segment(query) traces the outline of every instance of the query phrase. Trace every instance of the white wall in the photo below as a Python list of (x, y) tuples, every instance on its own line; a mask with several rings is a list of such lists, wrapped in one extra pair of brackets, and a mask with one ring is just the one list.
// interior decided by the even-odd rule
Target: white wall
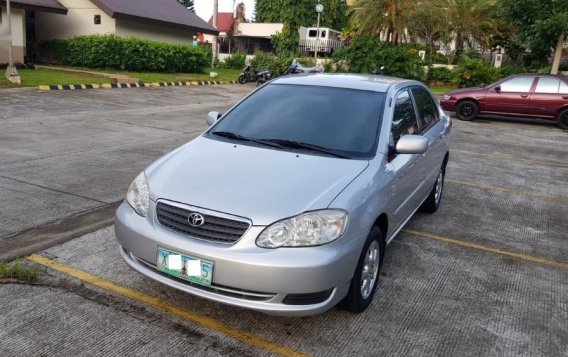
[[(25, 10), (21, 9), (17, 9), (12, 7), (11, 12), (12, 40), (13, 59), (15, 63), (23, 63), (26, 44), (25, 21)], [(6, 63), (9, 61), (8, 56), (8, 51), (10, 43), (9, 37), (7, 12), (5, 7), (0, 8), (2, 21), (0, 24), (0, 63)]]
[(140, 37), (152, 40), (160, 41), (178, 44), (193, 45), (193, 37), (196, 33), (186, 30), (174, 29), (153, 25), (123, 20), (120, 19), (116, 21), (116, 34), (122, 36), (131, 36)]
[[(61, 39), (82, 35), (115, 33), (116, 29), (115, 20), (96, 7), (93, 3), (88, 0), (57, 0), (68, 9), (67, 15), (54, 14), (41, 12), (36, 12), (36, 36), (39, 40), (60, 38)], [(94, 21), (94, 15), (101, 15), (101, 24), (95, 26)]]

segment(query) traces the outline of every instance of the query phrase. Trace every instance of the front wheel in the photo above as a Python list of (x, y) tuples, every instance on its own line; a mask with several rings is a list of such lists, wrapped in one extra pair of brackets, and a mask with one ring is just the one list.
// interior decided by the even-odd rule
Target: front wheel
[(559, 126), (565, 130), (568, 130), (568, 107), (560, 112), (557, 118), (557, 119)]
[(383, 259), (385, 247), (385, 242), (381, 230), (377, 227), (373, 227), (367, 238), (360, 257), (352, 280), (350, 285), (348, 294), (341, 303), (341, 307), (349, 312), (360, 313), (366, 310), (371, 303), (377, 287)]
[(241, 84), (246, 84), (247, 82), (247, 80), (245, 76), (244, 75), (240, 75), (238, 78), (238, 83)]
[(479, 113), (479, 106), (474, 101), (470, 100), (465, 100), (457, 104), (456, 110), (456, 114), (459, 119), (465, 121), (470, 121), (475, 119)]

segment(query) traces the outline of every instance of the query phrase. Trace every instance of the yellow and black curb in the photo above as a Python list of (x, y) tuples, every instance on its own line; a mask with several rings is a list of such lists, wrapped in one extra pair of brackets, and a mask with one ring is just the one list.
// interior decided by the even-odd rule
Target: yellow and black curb
[(125, 83), (119, 84), (115, 83), (97, 84), (86, 84), (64, 85), (41, 85), (37, 87), (41, 91), (70, 90), (106, 89), (121, 88), (135, 88), (158, 87), (188, 86), (211, 85), (216, 85), (237, 84), (237, 81), (208, 81), (202, 80), (200, 81), (170, 82), (138, 83)]

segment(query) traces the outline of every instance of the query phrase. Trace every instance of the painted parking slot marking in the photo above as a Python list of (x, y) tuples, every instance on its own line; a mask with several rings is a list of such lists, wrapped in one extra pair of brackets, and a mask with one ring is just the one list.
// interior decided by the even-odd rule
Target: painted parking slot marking
[(520, 162), (534, 164), (538, 165), (555, 167), (564, 168), (568, 168), (568, 164), (564, 163), (548, 161), (544, 161), (527, 159), (520, 158), (506, 155), (492, 154), (475, 152), (455, 149), (452, 149), (451, 152), (464, 154), (465, 155), (485, 157), (503, 160), (517, 161)]
[(448, 237), (446, 237), (430, 233), (406, 229), (403, 232), (419, 238), (439, 241), (467, 248), (487, 252), (531, 262), (560, 269), (568, 270), (568, 262), (557, 261), (539, 257), (537, 257), (520, 253), (511, 252), (503, 249), (491, 247)]
[(446, 179), (446, 182), (469, 187), (498, 191), (507, 192), (513, 193), (529, 197), (537, 198), (552, 202), (563, 203), (568, 203), (568, 198), (557, 197), (551, 196), (535, 193), (519, 190), (499, 187), (488, 185), (471, 183), (457, 180), (450, 179)]
[(185, 320), (193, 322), (210, 329), (228, 336), (236, 340), (277, 355), (286, 356), (296, 356), (301, 357), (309, 355), (279, 343), (270, 341), (254, 334), (240, 329), (209, 317), (187, 310), (169, 302), (125, 286), (120, 285), (113, 282), (96, 276), (81, 270), (47, 258), (38, 254), (31, 254), (27, 259), (38, 264), (78, 279), (85, 283), (87, 283), (135, 301), (143, 303), (157, 309), (176, 316)]

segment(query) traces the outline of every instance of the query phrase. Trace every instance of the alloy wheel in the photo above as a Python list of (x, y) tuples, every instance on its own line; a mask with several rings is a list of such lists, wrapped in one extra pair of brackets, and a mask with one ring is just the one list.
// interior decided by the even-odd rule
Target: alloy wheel
[(380, 261), (380, 248), (379, 243), (375, 240), (370, 245), (366, 254), (364, 263), (362, 268), (361, 281), (361, 298), (366, 299), (370, 296), (376, 281), (378, 277), (378, 273)]

